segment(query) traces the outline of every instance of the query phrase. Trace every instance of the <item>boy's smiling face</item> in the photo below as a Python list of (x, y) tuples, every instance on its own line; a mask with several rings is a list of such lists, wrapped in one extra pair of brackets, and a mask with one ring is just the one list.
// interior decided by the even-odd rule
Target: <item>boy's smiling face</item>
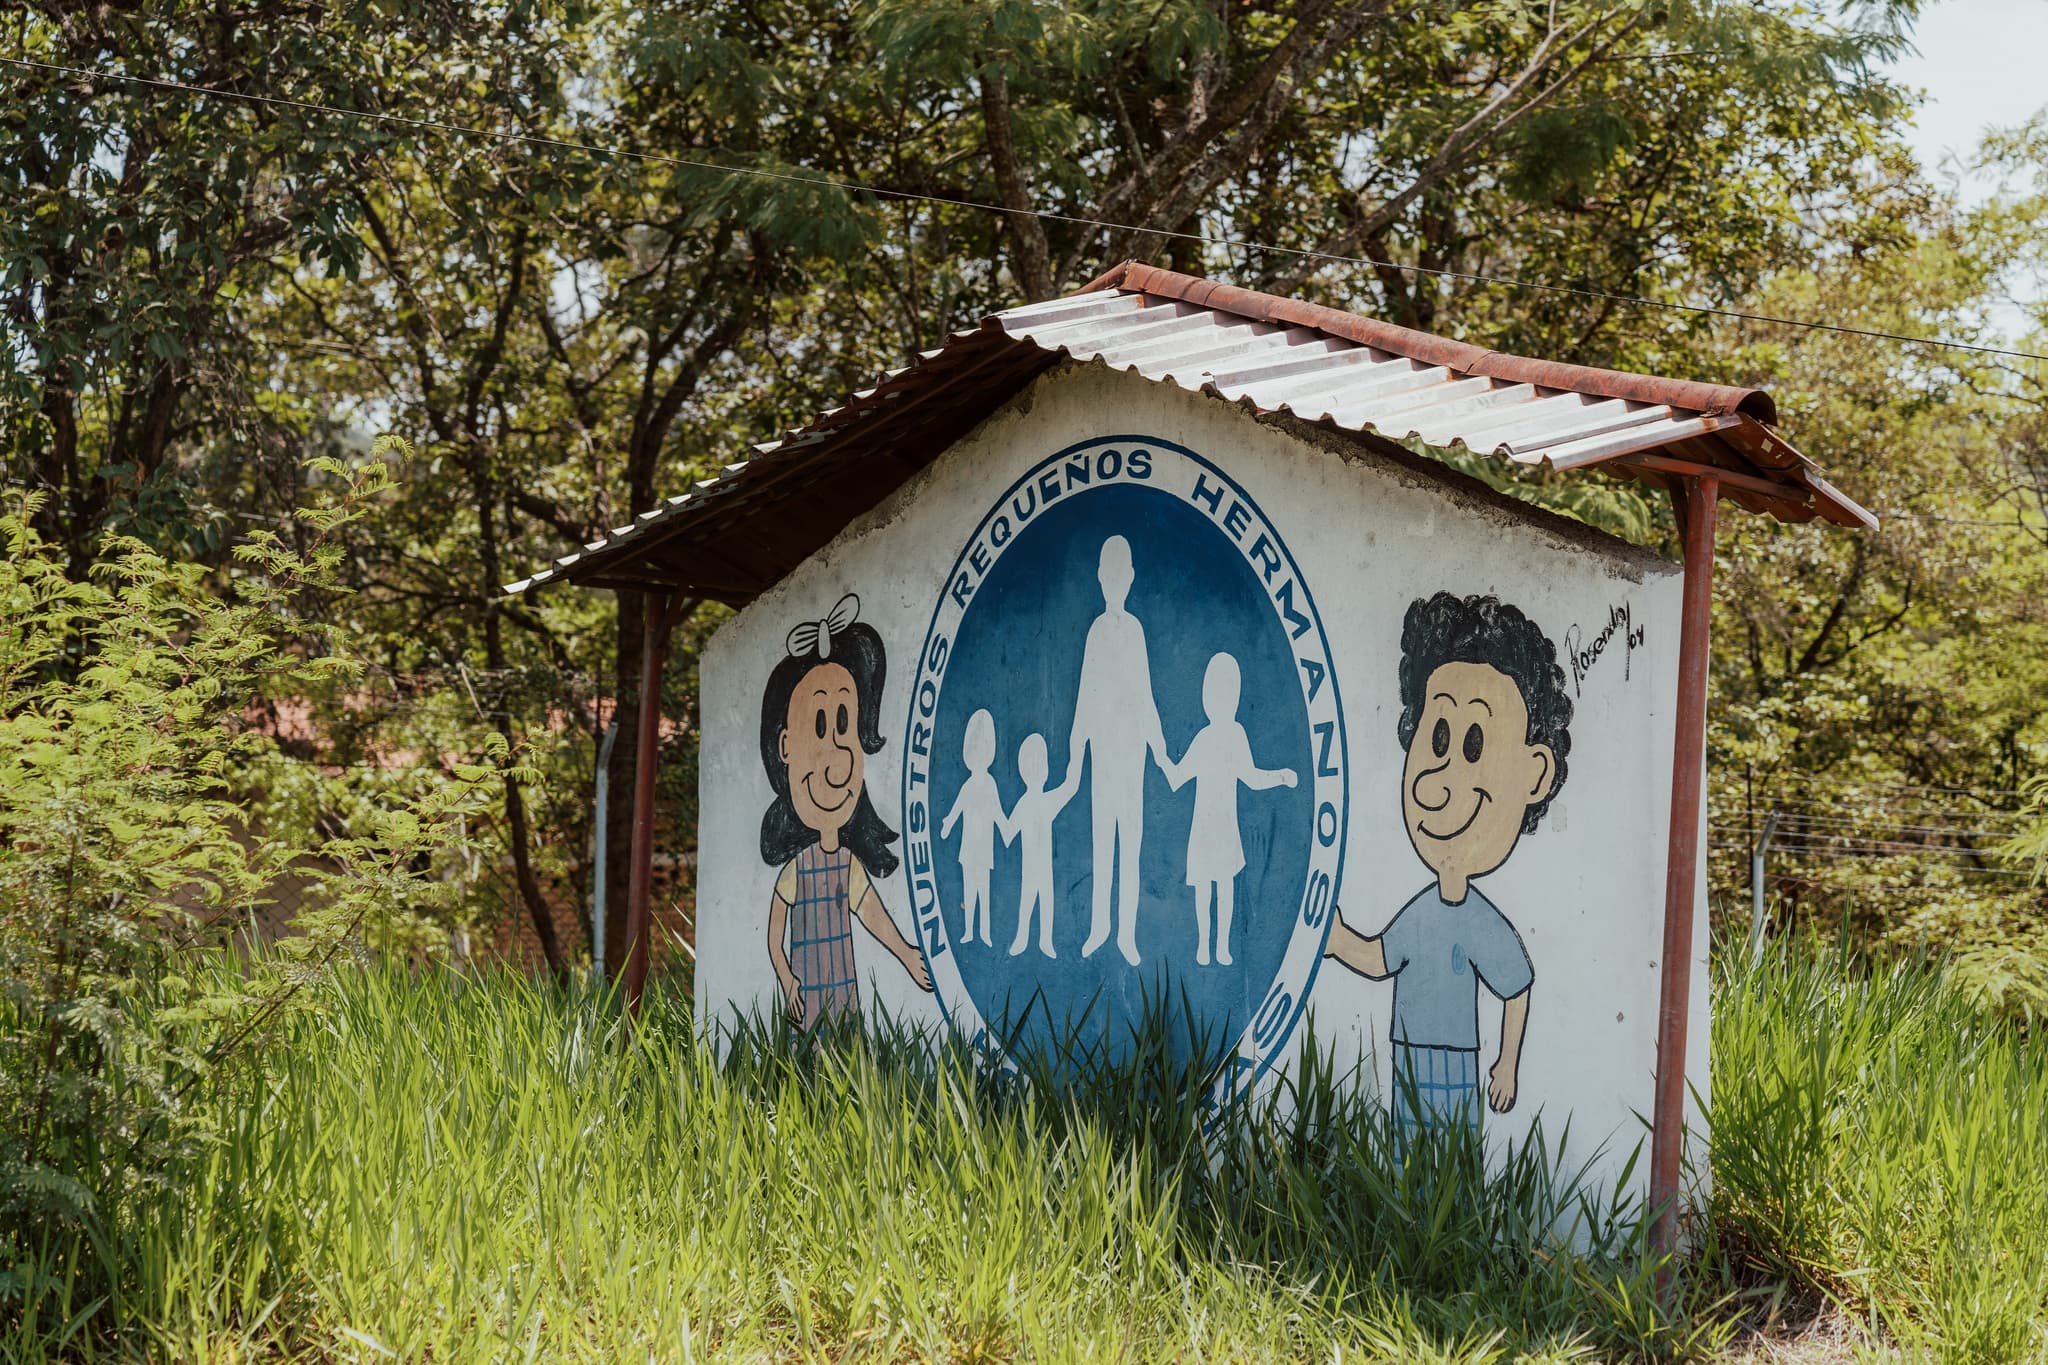
[(1526, 809), (1546, 796), (1556, 781), (1556, 757), (1548, 746), (1528, 743), (1529, 719), (1526, 703), (1512, 678), (1489, 665), (1457, 661), (1439, 666), (1427, 680), (1423, 710), (1407, 755), (1403, 778), (1403, 824), (1419, 856), (1437, 875), (1445, 901), (1462, 902), (1469, 880), (1494, 870), (1508, 858), (1519, 839)]

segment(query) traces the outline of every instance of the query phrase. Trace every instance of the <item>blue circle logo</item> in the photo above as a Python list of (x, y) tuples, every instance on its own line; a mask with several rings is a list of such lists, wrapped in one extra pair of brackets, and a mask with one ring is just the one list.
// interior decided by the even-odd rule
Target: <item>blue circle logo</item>
[(1245, 1088), (1279, 1055), (1297, 1023), (1323, 949), (1343, 863), (1347, 797), (1343, 719), (1329, 648), (1312, 596), (1278, 531), (1243, 490), (1207, 460), (1170, 442), (1129, 435), (1085, 442), (1048, 458), (1007, 490), (968, 537), (937, 603), (913, 682), (903, 770), (907, 873), (922, 946), (945, 1014), (980, 1043), (1012, 1055), (1036, 1047), (1114, 1057), (1149, 1015), (1165, 1028), (1179, 1057), (1213, 1076), (1211, 1097)]

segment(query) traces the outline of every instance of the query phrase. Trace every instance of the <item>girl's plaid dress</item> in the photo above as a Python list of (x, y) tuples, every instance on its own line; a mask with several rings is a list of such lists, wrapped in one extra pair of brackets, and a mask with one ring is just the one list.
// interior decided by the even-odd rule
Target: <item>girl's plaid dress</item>
[(843, 845), (830, 854), (814, 843), (801, 850), (795, 860), (797, 883), (789, 918), (788, 960), (801, 988), (802, 1028), (808, 1030), (826, 1016), (858, 1016), (860, 1003), (852, 941), (853, 909), (849, 900), (853, 853)]

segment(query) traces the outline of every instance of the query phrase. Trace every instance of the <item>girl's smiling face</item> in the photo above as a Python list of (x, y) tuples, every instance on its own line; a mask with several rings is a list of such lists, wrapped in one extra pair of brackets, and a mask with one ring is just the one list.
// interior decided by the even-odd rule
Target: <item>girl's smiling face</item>
[(837, 849), (839, 831), (851, 820), (858, 806), (863, 783), (865, 754), (858, 735), (859, 700), (853, 675), (838, 663), (824, 662), (810, 669), (797, 683), (791, 695), (779, 741), (779, 755), (788, 772), (790, 801), (801, 823), (819, 834), (821, 846), (828, 851)]

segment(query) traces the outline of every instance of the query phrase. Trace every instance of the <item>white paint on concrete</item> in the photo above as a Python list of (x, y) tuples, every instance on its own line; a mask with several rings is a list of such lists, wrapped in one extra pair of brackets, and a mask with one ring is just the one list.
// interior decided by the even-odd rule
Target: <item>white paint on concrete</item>
[[(1571, 1118), (1570, 1156), (1611, 1179), (1646, 1133), (1652, 1098), (1680, 597), (1677, 567), (1621, 542), (1461, 492), (1434, 477), (1343, 448), (1311, 431), (1280, 430), (1222, 402), (1099, 368), (1068, 365), (1045, 376), (724, 626), (707, 645), (701, 664), (702, 750), (696, 981), (700, 1021), (776, 1012), (780, 995), (764, 942), (776, 872), (760, 856), (760, 820), (772, 797), (759, 750), (762, 686), (795, 623), (820, 620), (849, 591), (890, 651), (881, 717), (888, 745), (868, 760), (867, 787), (886, 822), (901, 830), (902, 732), (918, 655), (950, 565), (987, 509), (1020, 474), (1055, 451), (1092, 438), (1136, 432), (1191, 448), (1230, 473), (1282, 533), (1317, 601), (1341, 684), (1350, 771), (1348, 849), (1339, 900), (1348, 923), (1374, 934), (1430, 879), (1402, 830), (1398, 671), (1402, 618), (1411, 601), (1438, 591), (1494, 595), (1521, 608), (1557, 644), (1595, 638), (1621, 608), (1642, 640), (1632, 651), (1616, 640), (1577, 679), (1568, 780), (1542, 824), (1498, 871), (1476, 883), (1518, 928), (1535, 968), (1518, 1102), (1510, 1114), (1485, 1116), (1490, 1145), (1522, 1139), (1539, 1115), (1551, 1137)], [(1307, 1022), (1342, 1065), (1362, 1059), (1383, 1091), (1392, 983), (1367, 981), (1327, 961), (1316, 978)], [(939, 1010), (874, 939), (855, 929), (863, 1001), (898, 1018), (938, 1024)], [(1708, 1025), (1704, 858), (1702, 862), (1687, 1075), (1696, 1092), (1706, 1094)], [(876, 882), (900, 930), (915, 938), (904, 870)], [(1501, 1004), (1481, 990), (1482, 1069), (1493, 1062), (1499, 1040)]]

